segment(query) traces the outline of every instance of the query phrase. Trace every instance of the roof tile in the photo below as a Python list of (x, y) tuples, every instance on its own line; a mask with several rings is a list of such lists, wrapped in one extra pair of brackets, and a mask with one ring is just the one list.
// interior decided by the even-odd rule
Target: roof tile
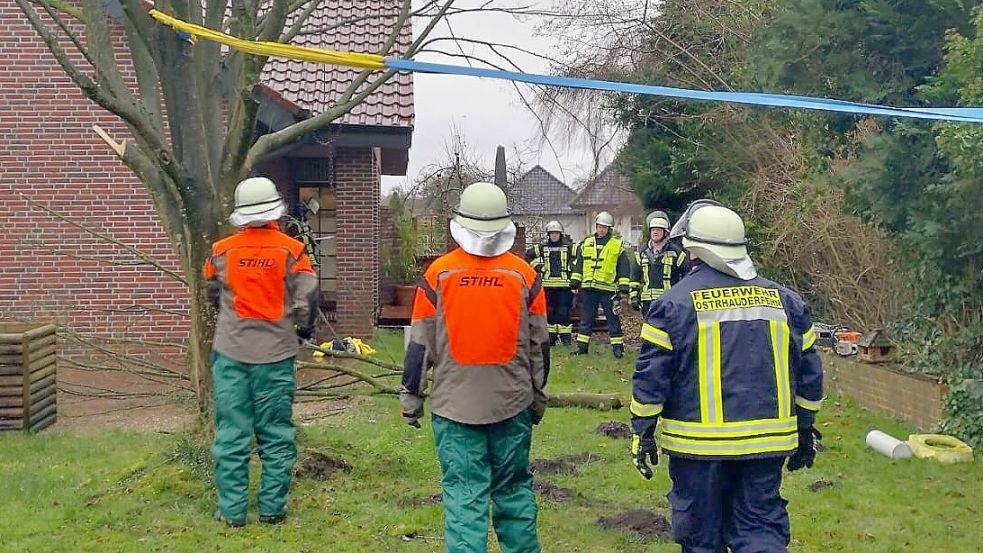
[[(334, 50), (363, 53), (378, 52), (394, 27), (402, 3), (398, 0), (325, 0), (310, 16), (304, 26), (304, 31), (291, 44)], [(359, 73), (358, 69), (326, 65), (272, 57), (263, 69), (262, 82), (291, 102), (315, 115), (329, 110)], [(413, 76), (408, 73), (398, 73), (361, 103), (335, 122), (339, 124), (396, 127), (414, 127)], [(413, 41), (411, 29), (408, 23), (401, 30), (392, 56), (402, 55)]]

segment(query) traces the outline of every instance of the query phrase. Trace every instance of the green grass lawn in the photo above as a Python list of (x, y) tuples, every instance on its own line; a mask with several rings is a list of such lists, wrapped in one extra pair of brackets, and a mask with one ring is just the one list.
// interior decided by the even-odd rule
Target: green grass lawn
[[(317, 451), (348, 462), (354, 468), (324, 481), (296, 480), (291, 499), (291, 516), (283, 526), (271, 528), (256, 523), (254, 506), (246, 529), (232, 530), (210, 519), (216, 503), (200, 451), (186, 445), (179, 436), (114, 432), (86, 434), (3, 435), (0, 439), (0, 551), (96, 551), (419, 552), (442, 551), (441, 508), (425, 499), (439, 493), (439, 473), (429, 423), (420, 431), (401, 424), (395, 397), (359, 396), (345, 413), (300, 429), (301, 451)], [(792, 519), (794, 552), (983, 552), (983, 472), (978, 464), (947, 466), (912, 460), (894, 462), (865, 448), (864, 435), (873, 427), (903, 438), (913, 431), (905, 425), (858, 409), (848, 400), (831, 396), (820, 419), (827, 447), (814, 468), (788, 475), (783, 486)], [(594, 434), (597, 424), (609, 420), (626, 421), (626, 411), (604, 412), (576, 409), (552, 409), (534, 433), (533, 458), (549, 458), (589, 452), (593, 461), (579, 465), (577, 473), (537, 477), (575, 492), (568, 502), (540, 499), (540, 536), (545, 552), (678, 552), (675, 545), (599, 528), (598, 517), (641, 508), (668, 516), (668, 480), (663, 462), (652, 482), (642, 481), (626, 459), (627, 442)], [(598, 347), (585, 359), (557, 353), (550, 384), (551, 391), (619, 391), (627, 396), (632, 365), (627, 361), (615, 363), (607, 347)], [(387, 335), (375, 341), (383, 358), (397, 358), (402, 336)], [(132, 474), (150, 461), (149, 470)]]

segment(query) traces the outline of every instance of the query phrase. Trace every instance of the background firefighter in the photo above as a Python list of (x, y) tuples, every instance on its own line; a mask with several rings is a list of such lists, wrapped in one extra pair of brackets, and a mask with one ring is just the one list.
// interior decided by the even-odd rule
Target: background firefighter
[(614, 223), (613, 215), (602, 211), (595, 219), (595, 234), (587, 237), (580, 243), (571, 276), (571, 290), (580, 291), (580, 323), (576, 340), (578, 348), (573, 354), (587, 354), (593, 327), (599, 305), (603, 309), (608, 326), (613, 355), (618, 359), (624, 356), (624, 342), (620, 316), (620, 307), (616, 310), (614, 303), (628, 297), (629, 291), (631, 264), (621, 238), (611, 234)]
[(319, 264), (318, 249), (318, 245), (313, 235), (313, 231), (307, 219), (309, 214), (316, 217), (321, 205), (317, 199), (312, 197), (308, 201), (299, 203), (296, 207), (293, 214), (288, 215), (286, 219), (286, 233), (290, 236), (295, 238), (303, 243), (307, 255), (313, 267), (317, 268)]
[(630, 304), (634, 309), (641, 310), (644, 316), (652, 302), (659, 297), (689, 271), (690, 265), (681, 248), (669, 240), (670, 219), (664, 211), (654, 211), (647, 218), (648, 236), (639, 246), (632, 269)]
[(420, 281), (413, 308), (410, 342), (404, 363), (401, 399), (403, 421), (417, 427), (422, 416), (427, 368), (433, 366), (432, 423), (442, 475), (445, 545), (448, 553), (487, 553), (489, 502), (492, 506), (492, 520), (502, 553), (538, 553), (537, 510), (529, 465), (532, 426), (540, 421), (546, 409), (545, 387), (550, 369), (545, 297), (539, 275), (522, 259), (508, 252), (514, 241), (516, 229), (510, 218), (505, 193), (492, 183), (474, 183), (463, 191), (449, 228), (459, 248), (433, 261)]
[(558, 340), (567, 345), (571, 344), (572, 327), (570, 323), (570, 313), (573, 301), (573, 294), (570, 288), (571, 267), (574, 261), (573, 244), (563, 233), (563, 226), (557, 221), (550, 221), (546, 226), (547, 238), (543, 243), (535, 245), (527, 251), (526, 255), (532, 267), (540, 273), (546, 293), (547, 312), (550, 346), (555, 345)]

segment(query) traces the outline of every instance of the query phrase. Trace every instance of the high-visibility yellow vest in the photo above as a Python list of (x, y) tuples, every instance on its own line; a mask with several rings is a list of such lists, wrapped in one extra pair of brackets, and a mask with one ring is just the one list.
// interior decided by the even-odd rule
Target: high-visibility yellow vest
[(616, 287), (618, 261), (623, 249), (622, 239), (612, 236), (599, 252), (596, 243), (596, 237), (592, 235), (586, 238), (581, 245), (580, 252), (582, 259), (582, 284), (584, 288), (615, 291)]

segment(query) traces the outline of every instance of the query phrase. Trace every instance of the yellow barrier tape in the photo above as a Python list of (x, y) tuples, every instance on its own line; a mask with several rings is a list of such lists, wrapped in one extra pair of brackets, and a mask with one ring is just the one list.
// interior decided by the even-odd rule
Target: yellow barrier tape
[(243, 52), (258, 55), (292, 59), (311, 62), (367, 69), (385, 69), (385, 58), (379, 55), (371, 54), (333, 51), (273, 42), (244, 40), (204, 27), (180, 20), (152, 9), (149, 14), (160, 22), (180, 31), (199, 37), (224, 44)]

